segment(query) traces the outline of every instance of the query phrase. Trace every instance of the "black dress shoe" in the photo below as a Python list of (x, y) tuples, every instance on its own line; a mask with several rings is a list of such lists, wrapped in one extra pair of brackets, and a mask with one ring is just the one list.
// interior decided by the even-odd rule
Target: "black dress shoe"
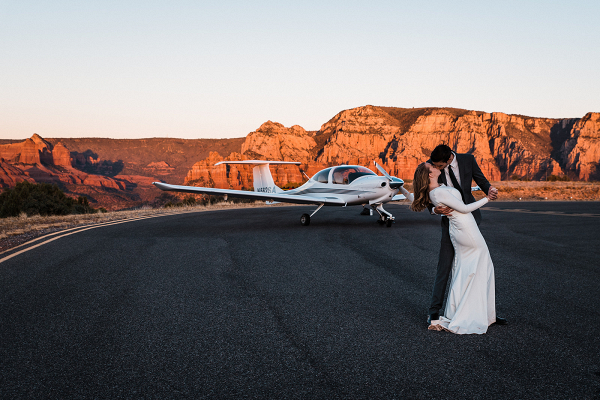
[(439, 313), (429, 314), (427, 321), (428, 324), (431, 324), (431, 321), (434, 320), (439, 320)]
[(506, 319), (498, 317), (496, 317), (496, 321), (495, 324), (498, 325), (507, 325), (508, 323), (508, 321)]

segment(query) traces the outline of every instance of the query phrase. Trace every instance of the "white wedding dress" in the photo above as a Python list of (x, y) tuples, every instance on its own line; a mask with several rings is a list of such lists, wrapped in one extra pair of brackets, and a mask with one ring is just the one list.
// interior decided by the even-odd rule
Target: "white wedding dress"
[(454, 188), (443, 185), (429, 192), (430, 200), (435, 206), (442, 205), (448, 206), (454, 210), (449, 217), (449, 233), (455, 251), (455, 255), (452, 268), (452, 277), (444, 314), (439, 321), (431, 323), (440, 325), (446, 330), (459, 334), (481, 334), (486, 333), (488, 326), (496, 322), (494, 268), (486, 243), (471, 212), (481, 207), (488, 202), (487, 197), (476, 202), (466, 205), (462, 200), (460, 192)]

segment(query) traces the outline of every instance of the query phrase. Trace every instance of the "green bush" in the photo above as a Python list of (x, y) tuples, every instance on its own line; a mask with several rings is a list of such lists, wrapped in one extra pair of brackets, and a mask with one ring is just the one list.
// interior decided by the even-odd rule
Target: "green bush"
[(81, 195), (77, 201), (65, 195), (63, 191), (56, 185), (45, 183), (36, 184), (25, 181), (19, 183), (13, 188), (7, 190), (0, 194), (0, 218), (15, 217), (25, 212), (28, 216), (35, 215), (39, 215), (43, 216), (93, 213), (98, 212), (90, 207), (88, 199)]

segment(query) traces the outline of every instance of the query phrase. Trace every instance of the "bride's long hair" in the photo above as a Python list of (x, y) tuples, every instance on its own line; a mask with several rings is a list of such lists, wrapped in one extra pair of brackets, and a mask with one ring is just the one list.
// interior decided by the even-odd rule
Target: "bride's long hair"
[(412, 203), (409, 208), (414, 211), (419, 212), (427, 208), (427, 206), (431, 203), (429, 195), (429, 184), (430, 186), (429, 170), (425, 162), (419, 164), (415, 171), (414, 176), (413, 185), (414, 199)]

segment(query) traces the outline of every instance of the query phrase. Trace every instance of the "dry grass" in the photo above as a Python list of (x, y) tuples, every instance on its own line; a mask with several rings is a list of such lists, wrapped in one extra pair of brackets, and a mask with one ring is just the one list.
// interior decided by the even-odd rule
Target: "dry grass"
[[(499, 201), (542, 201), (546, 200), (557, 201), (596, 201), (600, 200), (600, 182), (540, 182), (503, 181), (491, 183), (499, 190)], [(475, 198), (479, 198), (484, 194), (479, 191)]]
[[(521, 181), (499, 181), (490, 183), (499, 190), (499, 196), (498, 201), (582, 201), (600, 201), (600, 182), (543, 182), (533, 181), (529, 182)], [(484, 192), (478, 191), (473, 193), (476, 199), (480, 199), (484, 196)], [(410, 183), (406, 184), (408, 191), (412, 191), (412, 184)]]

